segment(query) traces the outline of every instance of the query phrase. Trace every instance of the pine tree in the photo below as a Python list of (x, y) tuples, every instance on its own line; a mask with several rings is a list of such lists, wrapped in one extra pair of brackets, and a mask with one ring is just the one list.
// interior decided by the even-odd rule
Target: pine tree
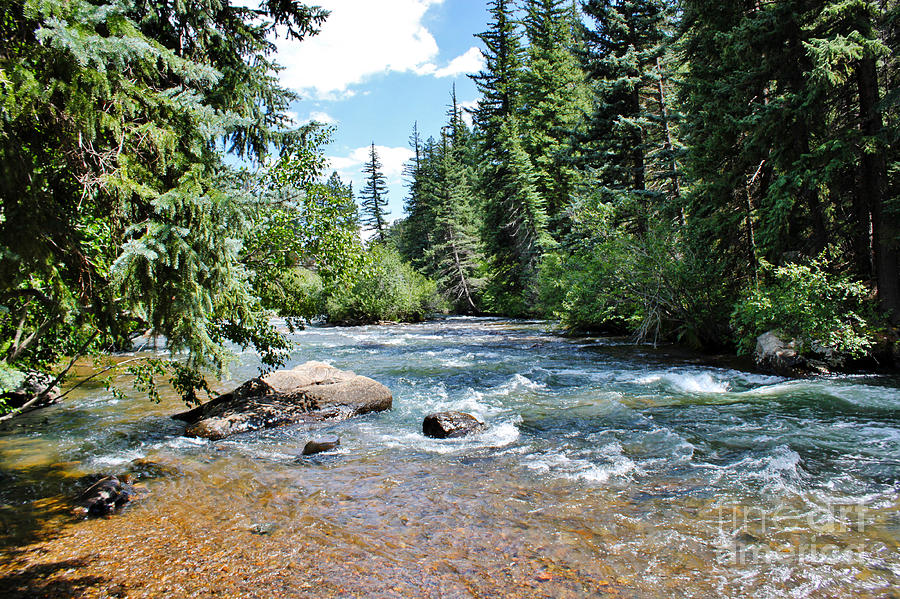
[(677, 169), (674, 160), (675, 144), (663, 69), (670, 3), (663, 0), (630, 0), (623, 2), (608, 0), (590, 0), (584, 3), (584, 13), (593, 20), (593, 26), (582, 31), (587, 52), (583, 55), (585, 68), (596, 88), (596, 99), (585, 130), (575, 135), (579, 164), (590, 171), (607, 200), (619, 206), (621, 216), (629, 221), (633, 230), (646, 231), (652, 214), (671, 205), (680, 195)]
[(409, 139), (409, 145), (412, 152), (412, 157), (404, 166), (403, 172), (408, 190), (408, 195), (404, 206), (407, 217), (404, 222), (401, 235), (398, 242), (400, 254), (418, 268), (423, 268), (423, 257), (427, 242), (427, 233), (429, 229), (427, 203), (422, 197), (422, 187), (424, 176), (423, 165), (425, 160), (423, 142), (419, 133), (417, 123), (414, 123), (412, 132)]
[(564, 222), (565, 212), (580, 178), (571, 158), (568, 141), (573, 132), (580, 130), (590, 102), (590, 93), (581, 67), (575, 55), (576, 43), (574, 31), (579, 15), (572, 3), (567, 8), (565, 0), (530, 0), (526, 3), (525, 32), (529, 42), (522, 86), (524, 146), (534, 166), (536, 191), (545, 199), (549, 219), (556, 222), (554, 229), (561, 231), (566, 229)]
[(387, 205), (387, 186), (385, 177), (373, 142), (370, 149), (369, 159), (363, 170), (366, 176), (366, 184), (360, 194), (362, 210), (364, 215), (361, 222), (374, 232), (380, 242), (384, 242), (387, 225), (385, 219), (388, 214), (385, 209)]
[(482, 137), (481, 142), (483, 150), (489, 153), (497, 151), (500, 145), (499, 130), (503, 120), (517, 113), (520, 103), (523, 68), (523, 52), (520, 32), (513, 17), (513, 5), (509, 0), (492, 0), (489, 5), (489, 11), (492, 18), (489, 30), (476, 36), (485, 44), (486, 49), (483, 53), (486, 65), (484, 70), (471, 77), (476, 84), (482, 96), (474, 113), (474, 119)]
[(478, 188), (484, 204), (483, 238), (490, 270), (486, 292), (490, 310), (523, 315), (533, 309), (536, 268), (548, 240), (546, 233), (547, 224), (546, 203), (536, 190), (536, 177), (533, 166), (520, 137), (524, 132), (520, 126), (523, 67), (521, 34), (513, 18), (511, 4), (505, 0), (494, 0), (489, 7), (492, 18), (489, 30), (479, 36), (485, 44), (486, 69), (473, 78), (482, 94), (475, 116), (478, 129), (481, 174)]
[(430, 245), (425, 255), (440, 289), (459, 313), (478, 313), (478, 296), (482, 282), (478, 275), (483, 260), (480, 251), (478, 216), (474, 193), (474, 179), (472, 171), (466, 161), (469, 143), (469, 135), (457, 103), (454, 85), (448, 123), (442, 133), (440, 152), (437, 156), (438, 193), (433, 202), (434, 222)]

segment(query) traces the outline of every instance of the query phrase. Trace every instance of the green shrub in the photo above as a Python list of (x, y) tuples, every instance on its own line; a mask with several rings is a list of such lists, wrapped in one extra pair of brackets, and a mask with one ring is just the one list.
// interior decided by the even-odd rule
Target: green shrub
[(394, 249), (376, 245), (369, 250), (361, 267), (354, 272), (345, 274), (343, 278), (337, 282), (326, 303), (327, 318), (331, 322), (341, 324), (361, 324), (382, 321), (419, 321), (444, 307), (438, 294), (436, 283), (415, 271), (412, 266), (402, 261), (399, 253)]
[(484, 313), (489, 314), (520, 318), (533, 316), (535, 311), (533, 307), (533, 302), (529, 301), (528, 290), (523, 291), (517, 287), (515, 275), (511, 274), (512, 268), (492, 266), (483, 264), (479, 274), (480, 278), (486, 282), (481, 291), (481, 298), (480, 303)]
[(728, 303), (722, 286), (709, 284), (715, 279), (709, 262), (672, 237), (670, 230), (662, 229), (636, 236), (620, 233), (597, 239), (593, 245), (570, 252), (546, 255), (541, 266), (540, 281), (541, 303), (547, 313), (559, 319), (569, 330), (632, 333), (640, 340), (673, 339), (695, 347), (719, 347), (728, 336)]
[(615, 256), (599, 247), (597, 251), (568, 254), (556, 252), (545, 255), (540, 267), (539, 278), (540, 304), (545, 314), (559, 320), (564, 327), (571, 331), (598, 331), (618, 333), (625, 333), (637, 328), (640, 322), (640, 309), (616, 283), (615, 268)]
[(258, 277), (255, 286), (265, 308), (273, 310), (281, 317), (310, 319), (324, 315), (326, 310), (326, 295), (325, 286), (321, 277), (317, 274), (305, 268), (298, 267), (292, 269), (279, 271), (271, 270), (264, 276)]
[(864, 355), (873, 343), (872, 312), (867, 300), (869, 292), (861, 283), (853, 281), (848, 277), (830, 271), (828, 261), (824, 254), (806, 264), (792, 264), (776, 267), (762, 261), (760, 286), (746, 290), (734, 308), (731, 321), (739, 339), (741, 353), (748, 353), (753, 350), (757, 336), (774, 329), (786, 337), (802, 340), (802, 351), (810, 351), (813, 341), (827, 348), (856, 357)]

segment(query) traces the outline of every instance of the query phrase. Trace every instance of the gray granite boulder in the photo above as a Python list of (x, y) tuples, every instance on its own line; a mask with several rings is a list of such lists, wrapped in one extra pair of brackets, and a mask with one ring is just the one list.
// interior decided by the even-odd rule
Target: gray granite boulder
[(849, 357), (816, 341), (807, 344), (801, 339), (792, 339), (786, 342), (776, 331), (770, 331), (758, 337), (753, 357), (756, 365), (761, 370), (788, 377), (801, 377), (810, 375), (827, 374), (844, 370)]
[(312, 422), (326, 420), (339, 420), (366, 413), (387, 410), (392, 407), (392, 394), (385, 386), (369, 378), (335, 368), (320, 362), (309, 362), (288, 370), (276, 371), (250, 380), (231, 392), (220, 396), (196, 408), (172, 417), (189, 422), (185, 435), (213, 439), (221, 439), (234, 434), (302, 422)]

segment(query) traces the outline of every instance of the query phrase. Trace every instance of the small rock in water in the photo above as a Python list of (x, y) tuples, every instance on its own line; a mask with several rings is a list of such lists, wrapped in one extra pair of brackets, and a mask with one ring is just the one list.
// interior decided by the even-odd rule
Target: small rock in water
[(340, 445), (340, 438), (334, 435), (330, 435), (314, 439), (310, 441), (306, 444), (302, 453), (304, 455), (312, 455), (333, 449)]
[(426, 416), (423, 422), (423, 434), (428, 437), (441, 439), (462, 437), (473, 433), (482, 431), (486, 429), (486, 425), (471, 415), (464, 412), (448, 411), (433, 414)]
[(258, 523), (253, 525), (249, 530), (252, 534), (261, 535), (268, 535), (274, 532), (278, 527), (275, 523), (267, 522), (269, 523)]
[(88, 516), (102, 516), (112, 513), (126, 504), (135, 496), (135, 488), (126, 482), (121, 481), (115, 476), (107, 476), (94, 484), (80, 495), (77, 501), (79, 506), (78, 511)]
[(760, 542), (760, 538), (756, 536), (745, 531), (743, 531), (735, 535), (734, 539), (736, 545), (751, 545)]
[(138, 479), (178, 476), (182, 475), (182, 470), (176, 463), (172, 462), (156, 461), (145, 458), (140, 458), (132, 461), (129, 466), (128, 474)]

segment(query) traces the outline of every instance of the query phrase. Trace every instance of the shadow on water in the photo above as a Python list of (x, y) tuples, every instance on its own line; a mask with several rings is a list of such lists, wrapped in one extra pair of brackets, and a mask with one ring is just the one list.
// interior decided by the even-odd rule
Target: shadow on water
[[(7, 599), (35, 599), (52, 598), (56, 599), (79, 596), (88, 589), (100, 586), (106, 581), (102, 577), (91, 575), (74, 578), (63, 576), (67, 571), (83, 567), (87, 564), (87, 560), (65, 560), (53, 563), (45, 563), (33, 565), (15, 573), (6, 575), (0, 574), (0, 588), (4, 589), (3, 596)], [(111, 588), (107, 590), (107, 597), (126, 597), (124, 588)]]
[(61, 528), (76, 521), (71, 512), (73, 505), (70, 500), (89, 484), (88, 478), (69, 469), (72, 464), (51, 464), (30, 466), (14, 469), (3, 468), (0, 472), (0, 483), (3, 487), (0, 496), (0, 555), (11, 557), (21, 553), (24, 547), (53, 538), (58, 535)]

